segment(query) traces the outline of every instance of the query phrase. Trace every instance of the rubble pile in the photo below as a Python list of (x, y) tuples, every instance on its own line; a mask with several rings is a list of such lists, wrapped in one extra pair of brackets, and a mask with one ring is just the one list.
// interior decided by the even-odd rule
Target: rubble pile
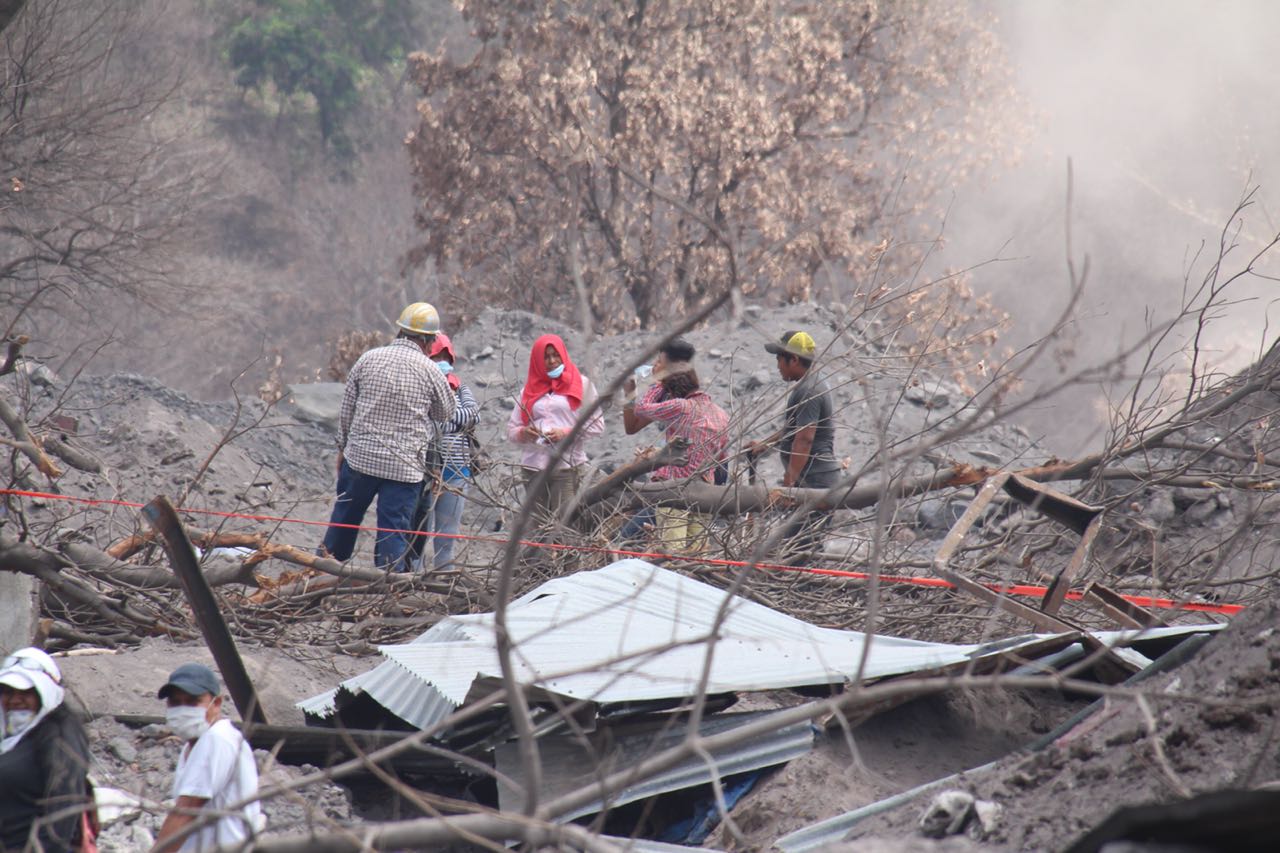
[[(113, 789), (111, 799), (124, 803), (137, 802), (119, 806), (120, 813), (111, 812), (98, 842), (103, 853), (133, 853), (151, 848), (166, 811), (160, 801), (167, 798), (182, 743), (162, 726), (153, 724), (137, 728), (128, 727), (110, 717), (101, 717), (90, 722), (87, 728), (96, 765), (91, 772), (97, 787)], [(349, 824), (353, 817), (350, 792), (332, 782), (322, 781), (264, 802), (268, 831), (283, 831), (309, 825), (335, 826)], [(314, 772), (317, 768), (304, 765), (295, 767), (277, 763), (268, 751), (255, 749), (254, 755), (259, 768), (261, 789), (290, 782)]]
[[(973, 849), (1001, 851), (1065, 849), (1121, 806), (1174, 802), (1209, 792), (1253, 789), (1280, 781), (1280, 744), (1275, 737), (1280, 689), (1280, 609), (1272, 602), (1251, 607), (1182, 667), (1144, 683), (1145, 706), (1117, 697), (1041, 752), (1012, 754), (989, 769), (963, 774), (956, 783), (969, 795), (1001, 805), (1002, 817)], [(861, 822), (848, 836), (861, 844), (916, 835), (915, 826), (930, 800), (927, 796)], [(1276, 839), (1258, 832), (1257, 843)]]

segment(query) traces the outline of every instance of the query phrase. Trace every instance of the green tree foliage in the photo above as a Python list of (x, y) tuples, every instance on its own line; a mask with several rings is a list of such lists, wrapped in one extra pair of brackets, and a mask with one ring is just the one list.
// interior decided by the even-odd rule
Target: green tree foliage
[(347, 122), (360, 103), (363, 79), (401, 59), (414, 38), (415, 13), (411, 0), (256, 0), (250, 7), (239, 6), (225, 32), (226, 58), (235, 71), (238, 86), (262, 92), (269, 84), (283, 98), (306, 93), (314, 99), (321, 138), (341, 154), (351, 154), (353, 145), (346, 129)]

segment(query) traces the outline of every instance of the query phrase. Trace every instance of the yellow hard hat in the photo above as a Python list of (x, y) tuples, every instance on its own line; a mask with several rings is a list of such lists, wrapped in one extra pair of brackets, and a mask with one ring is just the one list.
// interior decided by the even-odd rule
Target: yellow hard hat
[(396, 324), (399, 328), (411, 334), (420, 335), (431, 335), (438, 334), (441, 329), (439, 315), (435, 307), (425, 302), (417, 302), (406, 306), (400, 314)]

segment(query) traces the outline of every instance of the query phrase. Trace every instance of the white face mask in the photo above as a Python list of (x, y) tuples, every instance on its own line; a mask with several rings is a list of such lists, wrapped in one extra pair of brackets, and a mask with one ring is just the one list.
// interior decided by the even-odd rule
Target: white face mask
[(438, 368), (443, 374), (448, 375), (453, 372), (453, 365), (447, 361), (436, 361), (435, 363)]
[(566, 365), (562, 364), (555, 368), (547, 371), (548, 378), (557, 379), (563, 374)]
[(166, 723), (172, 732), (180, 738), (189, 741), (198, 739), (210, 726), (206, 717), (207, 709), (203, 706), (178, 706), (166, 708)]
[(36, 715), (36, 711), (16, 709), (4, 712), (4, 736), (11, 737), (19, 734), (27, 729), (32, 723)]

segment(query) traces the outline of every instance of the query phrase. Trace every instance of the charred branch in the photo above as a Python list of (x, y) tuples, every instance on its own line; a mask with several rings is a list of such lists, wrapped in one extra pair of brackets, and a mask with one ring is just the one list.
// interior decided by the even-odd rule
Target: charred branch
[(97, 474), (102, 473), (102, 465), (100, 461), (85, 451), (75, 446), (67, 439), (55, 435), (44, 439), (44, 449), (76, 469), (90, 473)]
[[(29, 341), (28, 337), (24, 335), (19, 335), (8, 340), (7, 350), (5, 360), (0, 366), (0, 377), (13, 372), (16, 368), (17, 362), (21, 355), (22, 350)], [(0, 29), (3, 29), (3, 21), (0, 20)], [(0, 19), (4, 13), (0, 11)]]
[(620, 467), (607, 477), (583, 491), (578, 498), (578, 507), (587, 507), (605, 500), (623, 490), (628, 483), (651, 472), (657, 468), (670, 465), (679, 466), (686, 464), (688, 443), (682, 439), (676, 439), (650, 453), (640, 456), (629, 463)]
[(51, 479), (57, 478), (62, 472), (45, 453), (36, 437), (32, 435), (24, 419), (3, 396), (0, 396), (0, 417), (15, 440), (3, 442), (22, 452), (36, 467), (39, 471)]

